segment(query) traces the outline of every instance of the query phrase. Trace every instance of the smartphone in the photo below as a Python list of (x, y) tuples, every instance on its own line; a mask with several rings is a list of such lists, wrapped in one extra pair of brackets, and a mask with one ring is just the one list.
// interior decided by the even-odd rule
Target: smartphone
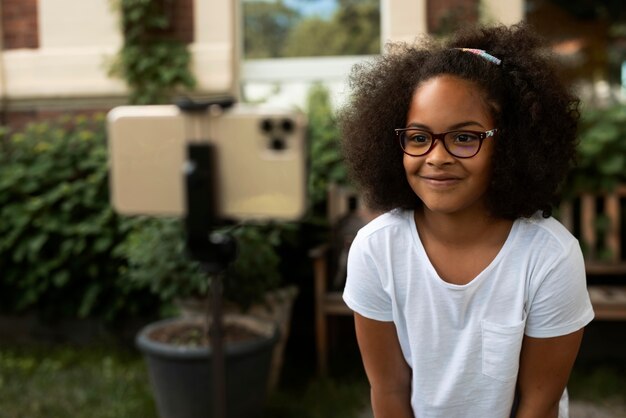
[(204, 111), (185, 112), (175, 105), (118, 106), (107, 114), (107, 126), (110, 174), (111, 203), (116, 212), (126, 215), (186, 215), (185, 167), (188, 144), (209, 143), (215, 151), (215, 197), (217, 217), (226, 220), (299, 220), (307, 210), (306, 193), (307, 173), (306, 118), (301, 112), (260, 106), (237, 104), (227, 109), (217, 109), (213, 106)]

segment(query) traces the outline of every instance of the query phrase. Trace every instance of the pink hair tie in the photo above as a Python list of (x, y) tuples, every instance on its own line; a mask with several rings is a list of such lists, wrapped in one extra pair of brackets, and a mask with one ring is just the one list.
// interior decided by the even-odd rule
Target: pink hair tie
[(501, 60), (491, 55), (485, 51), (480, 49), (466, 48), (454, 48), (456, 49), (474, 54), (479, 56), (497, 65), (501, 65)]

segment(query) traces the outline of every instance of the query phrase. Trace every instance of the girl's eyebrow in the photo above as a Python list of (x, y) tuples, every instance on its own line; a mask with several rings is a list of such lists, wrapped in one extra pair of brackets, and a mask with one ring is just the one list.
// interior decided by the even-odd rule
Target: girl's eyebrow
[[(448, 128), (448, 131), (456, 130), (470, 126), (477, 126), (481, 128), (486, 129), (482, 124), (476, 121), (465, 121), (453, 125)], [(413, 122), (408, 124), (407, 128), (414, 128), (428, 131), (432, 132), (431, 128), (426, 125)]]

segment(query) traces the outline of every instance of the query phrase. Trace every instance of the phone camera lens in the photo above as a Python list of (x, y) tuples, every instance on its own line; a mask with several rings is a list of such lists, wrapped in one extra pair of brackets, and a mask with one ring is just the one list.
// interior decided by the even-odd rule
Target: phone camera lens
[(270, 144), (270, 148), (274, 151), (281, 151), (285, 149), (286, 147), (285, 139), (276, 137), (271, 139)]
[(290, 119), (283, 119), (281, 125), (282, 129), (287, 133), (289, 133), (293, 131), (294, 127), (294, 122)]
[(267, 133), (271, 132), (273, 128), (273, 124), (272, 120), (269, 119), (265, 119), (261, 121), (261, 130), (266, 133)]

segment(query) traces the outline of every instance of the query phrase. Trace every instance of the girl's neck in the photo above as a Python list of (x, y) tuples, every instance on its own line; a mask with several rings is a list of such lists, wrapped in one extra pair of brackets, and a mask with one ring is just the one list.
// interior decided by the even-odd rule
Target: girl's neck
[(486, 211), (477, 211), (449, 214), (433, 212), (424, 207), (415, 210), (415, 221), (420, 235), (428, 236), (429, 239), (434, 240), (440, 243), (457, 247), (461, 247), (474, 244), (485, 239), (489, 241), (491, 237), (499, 241), (504, 237), (508, 236), (512, 223), (510, 220), (494, 217)]

